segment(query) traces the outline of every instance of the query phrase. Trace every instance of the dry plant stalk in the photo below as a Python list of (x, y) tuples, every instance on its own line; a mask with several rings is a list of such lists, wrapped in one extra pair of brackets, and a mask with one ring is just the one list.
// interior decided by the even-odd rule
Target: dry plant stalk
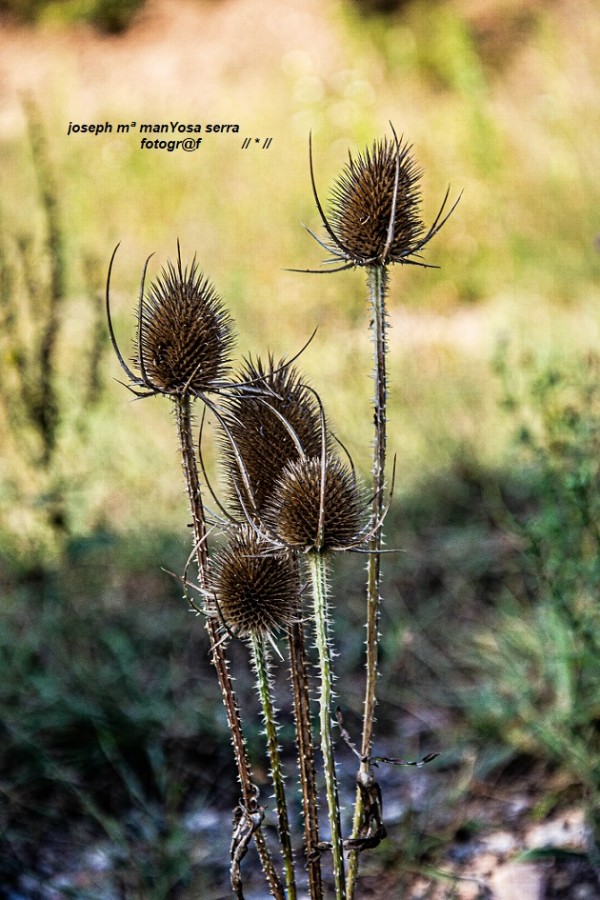
[[(21, 201), (27, 214), (27, 225), (20, 225), (17, 217), (7, 215), (0, 209), (0, 399), (11, 427), (18, 466), (15, 488), (44, 531), (35, 538), (38, 547), (50, 537), (55, 552), (64, 547), (73, 527), (73, 505), (70, 501), (77, 481), (63, 451), (74, 438), (83, 445), (89, 435), (90, 412), (102, 397), (102, 382), (99, 375), (101, 357), (107, 343), (101, 304), (94, 302), (102, 284), (95, 271), (88, 271), (88, 288), (94, 312), (94, 324), (81, 329), (77, 354), (64, 354), (62, 346), (68, 314), (68, 276), (70, 267), (65, 248), (66, 242), (60, 178), (54, 165), (41, 110), (32, 98), (25, 96), (22, 101), (35, 180), (34, 207), (41, 215), (32, 215), (24, 196)], [(71, 394), (62, 388), (67, 379), (74, 380), (78, 389)]]
[(279, 749), (277, 724), (270, 673), (269, 655), (267, 645), (277, 631), (288, 628), (298, 616), (300, 589), (297, 565), (290, 554), (272, 555), (270, 548), (251, 526), (247, 525), (235, 529), (227, 545), (214, 560), (207, 597), (207, 605), (213, 619), (220, 620), (227, 631), (248, 640), (264, 724), (277, 812), (279, 838), (282, 851), (288, 900), (296, 900), (295, 871), (283, 771)]
[(290, 673), (294, 703), (294, 712), (296, 727), (299, 775), (304, 821), (305, 854), (311, 900), (320, 900), (323, 896), (323, 881), (321, 868), (316, 775), (312, 732), (310, 718), (310, 701), (308, 683), (308, 668), (304, 627), (300, 621), (290, 624), (288, 637), (290, 660)]
[(49, 473), (55, 457), (62, 412), (58, 386), (58, 345), (62, 311), (66, 298), (65, 242), (59, 207), (59, 190), (49, 155), (46, 136), (38, 107), (29, 97), (23, 103), (43, 218), (44, 234), (42, 251), (32, 232), (15, 236), (16, 256), (22, 271), (22, 285), (18, 280), (4, 243), (4, 227), (0, 236), (0, 272), (2, 284), (0, 291), (0, 342), (11, 364), (14, 385), (2, 383), (7, 374), (0, 375), (0, 391), (5, 397), (8, 411), (17, 431), (25, 432), (24, 425), (30, 427), (36, 438), (35, 448), (24, 441), (19, 451), (26, 451), (33, 462)]
[[(138, 304), (136, 344), (134, 362), (137, 374), (127, 365), (117, 345), (110, 313), (110, 278), (117, 247), (113, 253), (107, 279), (106, 306), (110, 337), (119, 362), (129, 381), (129, 388), (138, 398), (163, 394), (174, 401), (181, 459), (190, 506), (200, 590), (208, 591), (208, 555), (206, 522), (193, 440), (191, 406), (192, 400), (198, 398), (219, 415), (210, 396), (227, 390), (229, 383), (224, 380), (229, 367), (229, 354), (232, 342), (231, 321), (212, 286), (198, 271), (194, 260), (189, 270), (182, 268), (179, 244), (177, 269), (171, 263), (151, 286), (146, 301), (144, 294), (148, 259), (144, 267)], [(275, 870), (261, 827), (263, 813), (257, 802), (258, 792), (253, 782), (238, 706), (218, 625), (214, 618), (207, 617), (207, 626), (213, 659), (227, 715), (242, 795), (238, 825), (232, 844), (231, 882), (236, 896), (243, 899), (240, 864), (252, 837), (255, 841), (273, 897), (284, 899), (283, 888)]]
[(372, 534), (369, 544), (370, 553), (367, 577), (366, 679), (360, 768), (357, 773), (357, 790), (351, 851), (349, 856), (348, 897), (354, 897), (358, 872), (361, 835), (370, 832), (369, 811), (365, 798), (377, 791), (377, 785), (371, 768), (378, 673), (378, 649), (381, 596), (381, 557), (387, 445), (386, 298), (388, 287), (388, 266), (395, 263), (428, 267), (421, 259), (421, 251), (442, 227), (454, 210), (459, 199), (445, 212), (449, 194), (449, 188), (433, 223), (426, 231), (420, 216), (420, 173), (411, 154), (411, 147), (398, 138), (392, 126), (393, 138), (374, 142), (372, 148), (348, 162), (332, 189), (329, 216), (325, 213), (317, 192), (312, 159), (312, 141), (309, 145), (310, 173), (314, 198), (325, 232), (324, 240), (309, 232), (330, 256), (324, 261), (328, 268), (302, 271), (323, 273), (341, 271), (356, 267), (366, 267), (372, 320), (374, 355), (374, 422)]

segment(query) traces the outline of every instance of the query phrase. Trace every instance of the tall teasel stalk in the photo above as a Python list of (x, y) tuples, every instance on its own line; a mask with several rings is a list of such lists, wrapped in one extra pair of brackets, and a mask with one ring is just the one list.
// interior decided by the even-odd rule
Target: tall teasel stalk
[(328, 598), (328, 574), (326, 558), (322, 552), (315, 551), (309, 553), (307, 560), (311, 581), (313, 604), (313, 615), (320, 674), (319, 715), (321, 743), (321, 751), (323, 758), (326, 794), (331, 836), (333, 867), (337, 900), (343, 900), (346, 896), (346, 882), (342, 828), (332, 732), (333, 682), (330, 613)]
[[(117, 245), (110, 261), (106, 290), (106, 307), (110, 338), (121, 367), (129, 379), (128, 387), (138, 397), (167, 396), (174, 402), (180, 453), (190, 507), (200, 591), (208, 592), (209, 565), (206, 522), (192, 432), (192, 401), (198, 398), (215, 411), (215, 407), (209, 396), (226, 391), (231, 385), (224, 380), (229, 366), (229, 355), (233, 341), (231, 320), (210, 282), (201, 275), (194, 261), (189, 269), (182, 267), (179, 245), (177, 267), (169, 263), (145, 294), (145, 280), (149, 257), (144, 267), (140, 290), (137, 315), (137, 333), (133, 363), (135, 371), (125, 362), (115, 338), (110, 312), (110, 281)], [(242, 828), (232, 848), (231, 882), (236, 897), (243, 898), (239, 864), (249, 841), (253, 835), (273, 897), (284, 900), (284, 894), (261, 829), (262, 811), (258, 805), (245, 743), (238, 704), (217, 622), (208, 616), (207, 625), (213, 662), (216, 670), (230, 729), (242, 795)]]
[(328, 560), (332, 552), (352, 549), (364, 542), (367, 531), (362, 525), (364, 498), (353, 471), (328, 451), (324, 440), (321, 457), (303, 457), (287, 464), (264, 511), (263, 522), (266, 533), (275, 544), (303, 554), (307, 562), (312, 590), (313, 617), (320, 672), (319, 713), (321, 743), (330, 829), (336, 900), (346, 899), (346, 879), (342, 830), (332, 731), (333, 680), (330, 617), (328, 594)]
[[(277, 549), (303, 555), (307, 562), (312, 589), (313, 615), (320, 674), (319, 719), (337, 899), (345, 897), (345, 871), (332, 731), (333, 676), (329, 616), (327, 562), (330, 551), (351, 548), (364, 541), (366, 530), (360, 528), (363, 499), (353, 472), (332, 454), (324, 416), (318, 396), (300, 381), (295, 370), (275, 369), (271, 359), (268, 369), (257, 363), (244, 372), (244, 378), (258, 377), (271, 392), (271, 397), (236, 404), (231, 411), (225, 454), (237, 501), (256, 530)], [(310, 733), (304, 733), (308, 716), (308, 701), (303, 633), (297, 625), (290, 628), (290, 651), (295, 700), (300, 767), (305, 815), (305, 828), (311, 897), (322, 898), (321, 871), (316, 868), (319, 853), (315, 782)]]
[(356, 886), (361, 836), (368, 831), (369, 825), (364, 798), (376, 786), (371, 765), (374, 731), (378, 669), (378, 649), (381, 594), (381, 557), (383, 537), (382, 525), (386, 474), (387, 424), (386, 323), (386, 298), (388, 286), (388, 266), (395, 263), (428, 267), (421, 259), (421, 251), (441, 228), (455, 209), (458, 200), (445, 212), (449, 194), (449, 188), (433, 223), (427, 231), (420, 217), (421, 198), (419, 184), (422, 173), (417, 167), (409, 145), (398, 138), (392, 126), (393, 139), (376, 140), (363, 154), (349, 160), (332, 189), (328, 217), (321, 204), (316, 188), (310, 143), (310, 173), (314, 197), (325, 231), (324, 240), (310, 233), (329, 254), (326, 269), (302, 271), (333, 272), (356, 267), (366, 267), (373, 332), (374, 362), (374, 444), (372, 474), (373, 483), (371, 519), (373, 531), (369, 543), (367, 592), (366, 676), (361, 754), (353, 830), (353, 847), (349, 856), (348, 897), (353, 898)]
[[(229, 486), (229, 499), (236, 510), (256, 524), (261, 522), (265, 507), (287, 463), (306, 455), (319, 454), (323, 440), (320, 409), (314, 394), (305, 384), (298, 369), (282, 358), (277, 364), (271, 355), (266, 362), (248, 360), (239, 375), (240, 383), (250, 383), (262, 394), (248, 397), (241, 393), (229, 401), (226, 419), (227, 429), (221, 448)], [(305, 852), (311, 900), (319, 900), (323, 897), (316, 776), (310, 709), (307, 654), (303, 622), (295, 620), (289, 624), (288, 635), (291, 680), (297, 740), (299, 779), (301, 786)]]
[(268, 650), (264, 636), (259, 633), (253, 633), (250, 637), (252, 664), (256, 677), (264, 724), (271, 770), (271, 777), (277, 809), (278, 831), (283, 856), (286, 888), (288, 900), (296, 900), (297, 894), (293, 853), (283, 772), (281, 762), (275, 709), (272, 696), (272, 687), (270, 678)]
[(294, 701), (299, 777), (301, 791), (304, 820), (305, 852), (311, 900), (322, 900), (323, 890), (317, 795), (317, 787), (308, 683), (308, 668), (306, 646), (303, 623), (299, 621), (291, 624), (288, 630), (288, 640), (290, 659), (290, 676)]
[(282, 851), (288, 900), (296, 900), (297, 895), (293, 855), (283, 771), (280, 756), (275, 708), (272, 695), (267, 642), (277, 630), (288, 628), (297, 619), (300, 594), (298, 568), (295, 560), (290, 553), (273, 554), (269, 543), (259, 537), (251, 526), (245, 525), (235, 530), (225, 548), (217, 555), (212, 568), (209, 590), (207, 594), (207, 607), (214, 620), (219, 620), (228, 632), (248, 640), (263, 717), (277, 812), (279, 838)]

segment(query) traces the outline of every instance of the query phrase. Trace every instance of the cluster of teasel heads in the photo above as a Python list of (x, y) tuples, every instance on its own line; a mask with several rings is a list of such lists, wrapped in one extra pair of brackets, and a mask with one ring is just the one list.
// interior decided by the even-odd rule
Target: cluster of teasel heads
[[(420, 254), (457, 205), (446, 211), (448, 192), (433, 225), (426, 231), (420, 216), (419, 175), (410, 148), (394, 135), (377, 142), (362, 155), (350, 159), (332, 191), (327, 215), (318, 196), (310, 151), (310, 176), (325, 235), (312, 235), (328, 254), (324, 269), (300, 271), (336, 271), (356, 266), (366, 268), (372, 312), (375, 363), (373, 485), (368, 493), (328, 427), (319, 396), (304, 380), (293, 360), (247, 360), (236, 375), (232, 368), (232, 320), (213, 287), (194, 262), (184, 268), (179, 247), (177, 256), (146, 289), (147, 259), (143, 272), (137, 310), (137, 331), (131, 363), (126, 362), (117, 345), (110, 316), (110, 284), (116, 249), (109, 265), (106, 298), (110, 337), (131, 391), (138, 397), (165, 395), (173, 400), (183, 469), (191, 511), (199, 601), (189, 601), (205, 615), (213, 659), (227, 713), (241, 791), (231, 845), (231, 881), (234, 895), (243, 899), (241, 862), (252, 839), (255, 843), (271, 893), (280, 900), (296, 898), (298, 851), (292, 838), (271, 679), (273, 653), (281, 659), (284, 640), (289, 660), (304, 827), (303, 854), (311, 900), (326, 897), (327, 871), (332, 872), (336, 900), (355, 896), (360, 851), (376, 845), (386, 833), (381, 816), (381, 795), (372, 770), (383, 521), (386, 503), (386, 316), (387, 268), (392, 262), (425, 266)], [(338, 715), (341, 735), (360, 760), (352, 833), (345, 840), (342, 834), (332, 731), (333, 680), (328, 561), (334, 552), (357, 551), (368, 553), (366, 679), (361, 752), (352, 744)], [(226, 653), (228, 641), (238, 638), (248, 644), (264, 722), (282, 863), (276, 864), (262, 827), (265, 810), (259, 803)], [(220, 461), (226, 487), (221, 501), (206, 478), (202, 454), (202, 431), (194, 437), (193, 401), (210, 411), (217, 424)], [(318, 728), (329, 833), (322, 839), (313, 733), (310, 663), (317, 663)], [(207, 546), (215, 531), (222, 533), (215, 550)], [(207, 491), (216, 508), (209, 513), (203, 504)]]

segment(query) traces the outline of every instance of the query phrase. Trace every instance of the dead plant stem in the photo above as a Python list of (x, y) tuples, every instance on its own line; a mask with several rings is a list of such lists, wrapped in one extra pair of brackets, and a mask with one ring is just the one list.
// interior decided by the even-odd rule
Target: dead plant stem
[[(258, 813), (257, 790), (252, 781), (237, 699), (234, 691), (223, 644), (220, 639), (218, 623), (214, 618), (208, 616), (206, 625), (209, 636), (213, 663), (216, 670), (229, 725), (242, 795), (243, 812), (250, 818)], [(182, 464), (192, 517), (192, 524), (198, 572), (199, 588), (207, 590), (208, 556), (206, 537), (206, 525), (192, 433), (191, 401), (188, 394), (176, 398), (176, 419)], [(285, 895), (259, 823), (254, 826), (253, 835), (263, 869), (273, 896), (279, 900), (285, 900)]]
[[(368, 268), (368, 283), (372, 314), (372, 326), (375, 363), (374, 374), (374, 417), (373, 482), (372, 519), (373, 523), (381, 522), (384, 506), (387, 430), (386, 316), (385, 303), (388, 281), (388, 273), (385, 266), (373, 265)], [(370, 788), (373, 780), (370, 759), (373, 743), (378, 673), (378, 649), (381, 589), (381, 552), (383, 533), (381, 524), (374, 532), (369, 544), (370, 551), (367, 570), (367, 625), (366, 648), (366, 676), (361, 753), (362, 761), (356, 776), (363, 788)], [(348, 895), (349, 900), (354, 897), (359, 866), (359, 851), (354, 849), (349, 854)], [(365, 813), (363, 796), (365, 791), (357, 790), (353, 828), (353, 838), (358, 838)]]
[(272, 689), (269, 668), (269, 661), (265, 646), (265, 638), (260, 634), (252, 634), (251, 641), (252, 660), (257, 679), (257, 686), (262, 710), (269, 760), (271, 768), (271, 778), (276, 803), (279, 839), (282, 852), (288, 900), (297, 900), (294, 863), (284, 780), (279, 748), (275, 710), (272, 697)]
[(316, 778), (308, 686), (306, 650), (303, 623), (295, 622), (289, 628), (290, 669), (294, 701), (297, 741), (298, 761), (304, 820), (305, 848), (311, 900), (323, 900), (323, 889), (319, 843), (319, 829)]

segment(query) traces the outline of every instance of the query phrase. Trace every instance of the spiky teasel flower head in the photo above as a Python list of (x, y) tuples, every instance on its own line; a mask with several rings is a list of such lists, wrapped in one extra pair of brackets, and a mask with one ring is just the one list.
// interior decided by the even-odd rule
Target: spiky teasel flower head
[(233, 341), (230, 318), (211, 283), (198, 271), (195, 259), (189, 268), (182, 269), (180, 256), (176, 267), (169, 261), (163, 271), (150, 286), (142, 313), (141, 330), (141, 357), (136, 362), (140, 370), (144, 364), (148, 379), (164, 393), (182, 393), (186, 391), (198, 395), (208, 391), (224, 377), (228, 367), (228, 355)]
[(110, 336), (120, 362), (130, 381), (130, 388), (139, 396), (162, 394), (178, 397), (186, 395), (200, 397), (224, 387), (224, 379), (229, 367), (229, 356), (233, 342), (232, 321), (211, 283), (199, 270), (195, 258), (189, 267), (183, 268), (179, 243), (176, 266), (170, 260), (145, 293), (145, 280), (149, 257), (143, 269), (137, 314), (137, 332), (133, 362), (135, 372), (126, 364), (117, 346), (110, 317), (109, 298), (110, 277), (116, 249), (112, 256), (108, 274), (106, 299)]
[(324, 240), (312, 235), (331, 256), (325, 263), (342, 263), (338, 268), (318, 271), (336, 271), (357, 266), (386, 266), (393, 263), (427, 265), (419, 260), (420, 252), (444, 224), (455, 208), (458, 199), (444, 217), (444, 212), (449, 194), (448, 190), (433, 224), (426, 230), (421, 217), (421, 202), (420, 181), (422, 174), (411, 153), (411, 146), (399, 140), (392, 126), (393, 139), (384, 137), (355, 158), (349, 153), (349, 160), (332, 188), (330, 200), (329, 217), (325, 213), (317, 194), (312, 161), (312, 142), (310, 146), (310, 170), (314, 197), (326, 234)]
[(237, 528), (228, 542), (215, 557), (212, 564), (209, 589), (207, 593), (207, 610), (209, 614), (220, 617), (226, 628), (241, 637), (271, 634), (295, 621), (299, 613), (300, 589), (298, 566), (292, 555), (286, 552), (274, 553), (271, 543), (263, 538), (249, 524)]
[(352, 549), (365, 541), (368, 529), (366, 523), (366, 497), (352, 469), (330, 453), (325, 459), (321, 457), (301, 458), (287, 464), (265, 509), (263, 519), (265, 530), (272, 539), (284, 546), (305, 553)]
[[(230, 485), (230, 500), (238, 510), (260, 514), (286, 464), (302, 454), (312, 456), (321, 453), (323, 436), (320, 408), (315, 395), (303, 381), (299, 370), (282, 359), (276, 364), (270, 355), (265, 364), (259, 357), (255, 362), (248, 360), (239, 376), (240, 383), (252, 385), (253, 394), (243, 390), (229, 402), (227, 415), (228, 435), (222, 439), (223, 460)], [(242, 474), (240, 461), (245, 469)]]
[[(351, 157), (332, 189), (329, 221), (340, 242), (353, 258), (365, 264), (370, 260), (380, 264), (402, 260), (419, 241), (424, 229), (419, 213), (421, 199), (419, 185), (421, 174), (406, 145), (397, 147), (395, 142), (385, 138), (374, 142), (373, 146), (355, 159)], [(389, 235), (391, 221), (393, 232)]]

